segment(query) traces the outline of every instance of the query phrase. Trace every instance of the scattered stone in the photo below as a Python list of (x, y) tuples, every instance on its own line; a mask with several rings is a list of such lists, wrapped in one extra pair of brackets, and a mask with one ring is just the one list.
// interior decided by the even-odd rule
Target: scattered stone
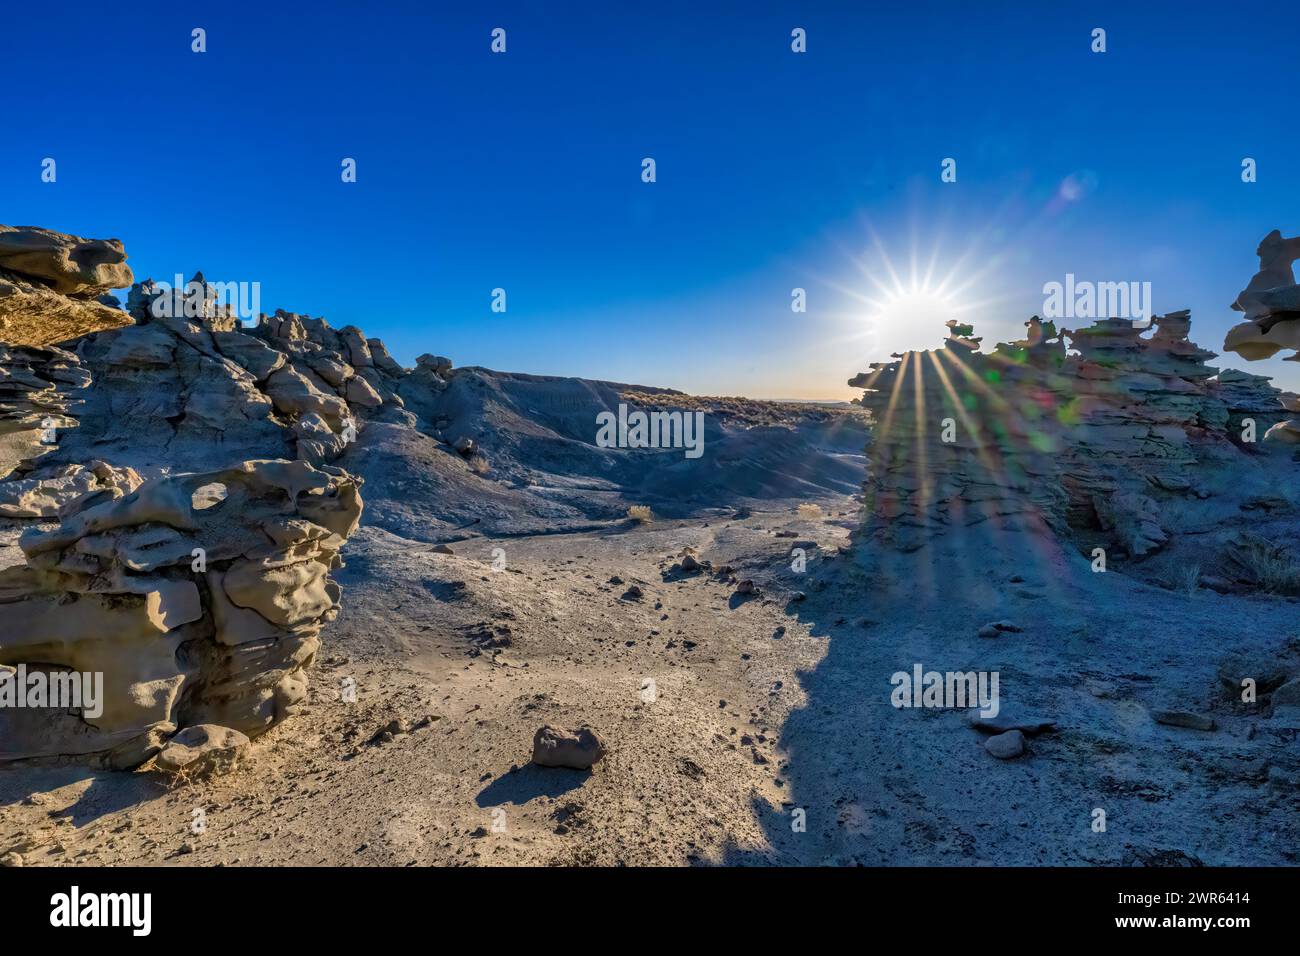
[(643, 596), (643, 590), (637, 585), (633, 584), (623, 593), (622, 598), (628, 600), (641, 600)]
[(1002, 708), (996, 716), (990, 717), (983, 716), (977, 711), (972, 711), (968, 719), (972, 727), (999, 734), (1015, 731), (1034, 736), (1046, 731), (1055, 729), (1058, 723), (1055, 719), (1035, 715), (1018, 713), (1012, 708)]
[(757, 586), (751, 579), (745, 579), (738, 582), (735, 592), (736, 595), (755, 595), (760, 592)]
[(412, 728), (407, 722), (399, 718), (394, 718), (376, 731), (368, 741), (370, 745), (382, 744), (391, 742), (399, 736), (408, 734)]
[(1010, 730), (988, 737), (985, 741), (985, 749), (993, 756), (1003, 760), (1017, 758), (1026, 752), (1026, 743), (1024, 735), (1018, 730)]
[(1243, 688), (1242, 681), (1247, 678), (1253, 679), (1258, 693), (1270, 693), (1286, 683), (1287, 670), (1273, 658), (1264, 655), (1248, 656), (1239, 654), (1230, 656), (1221, 663), (1216, 672), (1219, 682), (1234, 696), (1239, 695)]
[(25, 863), (23, 856), (16, 851), (10, 851), (0, 856), (0, 867), (23, 867)]
[(156, 758), (154, 767), (165, 772), (176, 773), (183, 771), (190, 777), (200, 777), (233, 771), (241, 761), (250, 743), (246, 735), (232, 729), (212, 724), (200, 724), (187, 727), (171, 737)]
[(1274, 707), (1300, 706), (1300, 677), (1281, 685), (1273, 692), (1270, 699)]
[(1202, 731), (1214, 731), (1217, 726), (1216, 722), (1211, 718), (1191, 712), (1178, 710), (1157, 710), (1152, 712), (1152, 717), (1157, 723)]
[(565, 731), (546, 724), (535, 733), (532, 762), (542, 767), (562, 767), (576, 769), (588, 769), (606, 754), (606, 746), (601, 736), (586, 724), (574, 731)]

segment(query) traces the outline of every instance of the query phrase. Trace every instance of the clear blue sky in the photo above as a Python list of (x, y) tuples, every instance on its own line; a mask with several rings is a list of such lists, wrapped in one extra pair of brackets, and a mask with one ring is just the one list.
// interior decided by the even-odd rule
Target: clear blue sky
[[(138, 278), (203, 269), (210, 279), (261, 282), (264, 309), (282, 307), (360, 326), (408, 363), (425, 350), (491, 368), (595, 377), (757, 397), (850, 397), (843, 381), (881, 355), (858, 337), (856, 290), (871, 291), (855, 259), (879, 276), (881, 255), (905, 264), (911, 248), (938, 252), (937, 273), (970, 278), (971, 318), (988, 341), (1009, 336), (1043, 303), (1042, 283), (1065, 277), (1151, 281), (1156, 312), (1192, 307), (1194, 339), (1217, 351), (1234, 316), (1226, 307), (1255, 270), (1254, 246), (1271, 227), (1300, 233), (1300, 149), (1294, 77), (1300, 16), (1293, 4), (1121, 3), (676, 3), (322, 3), (10, 3), (0, 40), (8, 80), (0, 156), (0, 221), (123, 239)], [(1300, 387), (1300, 365), (1275, 361), (1248, 366)], [(790, 312), (790, 288), (808, 288), (808, 313)], [(341, 158), (357, 158), (358, 183), (340, 182)], [(958, 159), (958, 182), (940, 183), (942, 158)], [(507, 29), (507, 54), (489, 52), (492, 28)], [(791, 53), (791, 28), (807, 29), (808, 53)], [(1241, 159), (1257, 159), (1259, 182), (1241, 183)], [(490, 312), (492, 288), (507, 289), (508, 313)], [(1107, 29), (1107, 53), (1090, 52), (1090, 30)], [(658, 182), (641, 183), (641, 159), (656, 158)], [(207, 30), (208, 53), (191, 53), (192, 28)], [(56, 158), (58, 182), (40, 182), (40, 161)], [(1069, 202), (1058, 198), (1066, 177), (1084, 185)], [(942, 336), (912, 329), (918, 346)]]

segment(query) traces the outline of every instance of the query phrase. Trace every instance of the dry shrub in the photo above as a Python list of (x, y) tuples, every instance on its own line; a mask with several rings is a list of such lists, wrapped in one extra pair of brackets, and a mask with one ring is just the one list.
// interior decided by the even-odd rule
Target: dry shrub
[(1237, 548), (1232, 553), (1233, 558), (1254, 580), (1260, 589), (1267, 592), (1286, 595), (1300, 595), (1300, 569), (1287, 548), (1255, 535), (1245, 534)]
[(653, 522), (654, 516), (650, 508), (644, 505), (633, 505), (628, 508), (627, 513), (627, 517), (632, 521), (643, 524)]

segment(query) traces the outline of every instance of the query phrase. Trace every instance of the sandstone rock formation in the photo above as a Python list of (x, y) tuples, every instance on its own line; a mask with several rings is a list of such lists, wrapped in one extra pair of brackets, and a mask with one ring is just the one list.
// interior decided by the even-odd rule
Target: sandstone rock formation
[(1260, 268), (1234, 302), (1232, 308), (1246, 313), (1247, 318), (1260, 324), (1266, 332), (1271, 324), (1266, 318), (1278, 310), (1277, 306), (1284, 302), (1295, 303), (1295, 298), (1283, 290), (1294, 290), (1296, 285), (1292, 265), (1300, 255), (1300, 237), (1284, 239), (1276, 228), (1262, 239), (1256, 251), (1260, 261)]
[(1205, 363), (1216, 356), (1189, 341), (1190, 317), (1186, 311), (1155, 317), (1147, 330), (1127, 320), (1105, 319), (1077, 331), (1060, 330), (1035, 316), (1024, 339), (981, 353), (969, 327), (949, 322), (949, 338), (941, 350), (907, 353), (894, 362), (877, 364), (848, 383), (867, 390), (860, 402), (875, 418), (867, 492), (868, 514), (864, 531), (907, 551), (919, 548), (932, 536), (983, 523), (1067, 537), (1088, 550), (1099, 545), (1113, 556), (1142, 557), (1163, 549), (1179, 520), (1222, 484), (1218, 476), (1249, 467), (1259, 449), (1250, 439), (1256, 421), (1261, 431), (1281, 416), (1277, 392), (1264, 377), (1216, 370)]
[(127, 325), (131, 319), (125, 312), (97, 300), (114, 289), (129, 286), (133, 278), (121, 241), (115, 239), (103, 240), (88, 239), (33, 227), (0, 226), (0, 341), (9, 345), (42, 346), (65, 342), (83, 334)]
[[(378, 339), (366, 339), (356, 328), (334, 331), (325, 320), (279, 311), (250, 327), (242, 326), (225, 305), (196, 316), (154, 314), (150, 303), (161, 293), (140, 282), (130, 293), (138, 324), (83, 337), (75, 343), (76, 354), (59, 353), (59, 359), (77, 368), (82, 385), (93, 378), (94, 386), (77, 392), (78, 408), (59, 419), (58, 448), (35, 448), (31, 408), (8, 413), (4, 382), (0, 379), (0, 417), (20, 417), (28, 433), (21, 447), (34, 456), (25, 463), (17, 451), (9, 457), (11, 479), (36, 479), (34, 451), (41, 451), (41, 467), (83, 465), (97, 459), (147, 475), (223, 467), (235, 461), (258, 458), (294, 458), (318, 464), (335, 460), (354, 442), (369, 420), (412, 425), (449, 383), (450, 363), (409, 372), (396, 363)], [(51, 411), (56, 394), (41, 393), (41, 412)], [(27, 492), (6, 491), (0, 474), (0, 501)], [(194, 280), (207, 287), (200, 272)]]
[[(305, 692), (305, 669), (315, 654), (321, 627), (336, 615), (340, 591), (328, 576), (361, 513), (360, 480), (326, 464), (343, 455), (369, 421), (413, 425), (416, 410), (430, 406), (453, 374), (445, 358), (408, 373), (379, 342), (351, 326), (335, 331), (325, 320), (279, 311), (247, 328), (199, 272), (183, 290), (144, 281), (131, 287), (128, 313), (98, 299), (132, 282), (122, 245), (33, 229), (0, 227), (0, 520), (58, 520), (55, 530), (30, 528), (20, 540), (28, 565), (0, 571), (0, 663), (41, 671), (99, 671), (105, 675), (106, 708), (102, 716), (9, 710), (0, 715), (0, 758), (83, 757), (112, 766), (133, 766), (153, 754), (179, 728), (211, 724), (205, 740), (256, 734), (292, 713)], [(189, 744), (183, 738), (171, 749), (177, 765)]]
[[(1234, 303), (1232, 308), (1245, 312), (1249, 320), (1229, 329), (1223, 348), (1236, 352), (1249, 360), (1266, 359), (1283, 350), (1300, 351), (1300, 287), (1294, 280), (1292, 264), (1300, 255), (1300, 236), (1284, 240), (1278, 230), (1273, 230), (1262, 241), (1256, 252), (1260, 259), (1260, 269)], [(1265, 437), (1288, 443), (1300, 443), (1300, 422), (1285, 419), (1271, 427)], [(1300, 414), (1300, 402), (1293, 395), (1280, 399), (1286, 411)], [(1300, 362), (1300, 355), (1292, 354), (1284, 360)]]
[(170, 738), (155, 760), (155, 768), (167, 772), (184, 773), (192, 779), (218, 773), (225, 773), (235, 768), (242, 759), (250, 742), (247, 736), (237, 731), (211, 724), (198, 724), (183, 729)]
[(0, 344), (0, 483), (22, 463), (40, 457), (56, 443), (59, 429), (75, 427), (77, 423), (72, 414), (82, 402), (81, 391), (90, 383), (90, 375), (82, 368), (76, 355), (57, 348), (40, 348)]
[(0, 268), (39, 279), (60, 294), (75, 296), (94, 296), (129, 286), (133, 279), (121, 241), (116, 239), (98, 240), (69, 235), (35, 227), (15, 227), (0, 225)]
[(342, 564), (338, 552), (359, 521), (362, 505), (357, 481), (340, 470), (293, 461), (251, 461), (225, 470), (151, 480), (121, 498), (111, 491), (88, 495), (52, 530), (29, 529), (20, 540), (28, 564), (0, 572), (0, 662), (50, 674), (65, 671), (103, 674), (103, 711), (99, 714), (0, 709), (0, 759), (77, 756), (115, 767), (133, 767), (157, 752), (178, 729), (208, 724), (255, 736), (293, 713), (306, 695), (306, 672), (318, 649), (320, 629), (336, 615), (341, 592), (328, 573)]

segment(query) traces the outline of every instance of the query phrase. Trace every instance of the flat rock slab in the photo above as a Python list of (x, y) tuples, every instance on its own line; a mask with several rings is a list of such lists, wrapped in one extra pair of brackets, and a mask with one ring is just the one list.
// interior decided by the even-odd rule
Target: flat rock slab
[(1010, 621), (1003, 620), (989, 623), (980, 628), (977, 635), (982, 638), (994, 638), (998, 636), (1002, 633), (1020, 633), (1024, 629)]
[(1211, 718), (1198, 714), (1186, 711), (1174, 710), (1158, 710), (1152, 712), (1153, 719), (1160, 724), (1204, 731), (1212, 731), (1216, 729), (1216, 722)]
[(1015, 731), (1032, 736), (1057, 727), (1056, 719), (1004, 710), (993, 717), (983, 717), (975, 710), (969, 719), (972, 727), (998, 734)]

